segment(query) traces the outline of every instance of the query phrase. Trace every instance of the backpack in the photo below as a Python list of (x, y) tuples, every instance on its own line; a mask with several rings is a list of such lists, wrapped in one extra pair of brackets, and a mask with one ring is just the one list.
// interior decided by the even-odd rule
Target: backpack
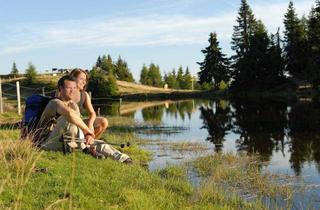
[(26, 99), (24, 116), (22, 120), (21, 127), (21, 139), (26, 139), (31, 136), (34, 143), (38, 140), (36, 135), (38, 127), (38, 124), (42, 114), (45, 108), (51, 99), (54, 99), (51, 97), (45, 96), (37, 94), (33, 94)]

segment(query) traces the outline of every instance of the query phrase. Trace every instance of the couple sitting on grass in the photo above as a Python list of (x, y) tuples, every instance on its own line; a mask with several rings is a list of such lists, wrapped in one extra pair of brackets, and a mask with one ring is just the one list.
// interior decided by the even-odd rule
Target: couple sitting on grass
[[(82, 149), (88, 151), (93, 155), (97, 157), (111, 157), (116, 160), (125, 163), (132, 163), (132, 159), (127, 155), (117, 150), (110, 145), (101, 140), (97, 140), (106, 129), (108, 126), (108, 122), (106, 118), (101, 117), (97, 117), (93, 108), (89, 94), (85, 91), (88, 81), (88, 76), (87, 72), (81, 69), (75, 69), (68, 75), (66, 75), (59, 79), (58, 84), (58, 91), (56, 95), (57, 97), (49, 101), (40, 118), (38, 126), (41, 140), (40, 147), (46, 150), (62, 151), (64, 149), (63, 138), (69, 138), (70, 140), (67, 144), (69, 148), (73, 149), (79, 146)], [(89, 113), (89, 118), (84, 121), (81, 117), (81, 112), (85, 110)], [(75, 143), (80, 139), (84, 140), (79, 144)]]

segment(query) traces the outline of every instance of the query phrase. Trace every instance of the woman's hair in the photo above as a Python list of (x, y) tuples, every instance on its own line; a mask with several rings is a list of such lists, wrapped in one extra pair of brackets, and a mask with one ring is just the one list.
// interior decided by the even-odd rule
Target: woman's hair
[(84, 73), (86, 76), (86, 85), (85, 85), (83, 90), (86, 90), (89, 80), (89, 75), (87, 70), (84, 70), (80, 68), (76, 68), (72, 70), (69, 75), (70, 75), (75, 78), (77, 78), (80, 73)]

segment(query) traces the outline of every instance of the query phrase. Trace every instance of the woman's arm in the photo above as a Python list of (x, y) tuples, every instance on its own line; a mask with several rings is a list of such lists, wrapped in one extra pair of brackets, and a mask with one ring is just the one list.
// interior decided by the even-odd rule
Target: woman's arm
[(94, 131), (94, 127), (93, 125), (96, 118), (96, 114), (93, 108), (91, 101), (91, 99), (88, 93), (86, 92), (84, 92), (85, 96), (84, 107), (85, 107), (87, 111), (89, 116), (88, 123), (88, 127)]

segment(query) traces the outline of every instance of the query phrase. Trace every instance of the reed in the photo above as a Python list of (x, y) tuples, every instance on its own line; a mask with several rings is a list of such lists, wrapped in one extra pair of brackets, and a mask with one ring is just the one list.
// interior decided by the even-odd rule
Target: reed
[(209, 185), (214, 188), (221, 188), (223, 191), (238, 195), (243, 199), (249, 201), (253, 200), (258, 201), (264, 200), (266, 205), (278, 204), (283, 205), (289, 208), (292, 204), (292, 199), (294, 191), (292, 186), (287, 184), (288, 183), (292, 182), (292, 177), (284, 175), (269, 173), (262, 170), (263, 163), (260, 162), (256, 156), (249, 156), (245, 154), (236, 155), (231, 153), (223, 154), (217, 153), (206, 157), (201, 157), (192, 163), (195, 170), (203, 179), (203, 185), (202, 187), (205, 192)]

